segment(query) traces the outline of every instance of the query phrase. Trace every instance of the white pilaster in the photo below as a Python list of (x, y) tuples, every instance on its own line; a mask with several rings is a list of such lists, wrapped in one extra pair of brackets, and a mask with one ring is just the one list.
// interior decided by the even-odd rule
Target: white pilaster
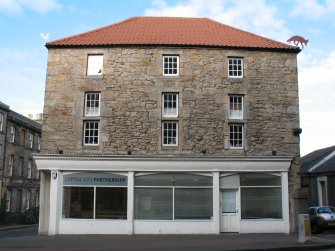
[(134, 230), (133, 231), (134, 213), (134, 172), (128, 172), (128, 193), (127, 198), (128, 196), (127, 205), (127, 219), (128, 231), (128, 235), (132, 235)]
[(62, 198), (61, 200), (62, 190), (62, 173), (57, 170), (53, 170), (51, 171), (50, 192), (50, 210), (49, 225), (49, 229), (48, 233), (49, 235), (53, 235), (58, 234), (59, 220), (60, 220), (61, 212), (61, 204)]
[(218, 172), (213, 172), (213, 229), (214, 227), (213, 231), (214, 233), (219, 234), (220, 232), (220, 183), (219, 185), (220, 179), (220, 173)]
[(290, 234), (290, 229), (289, 210), (289, 200), (288, 181), (288, 173), (286, 172), (282, 172), (282, 209), (284, 224), (284, 233)]

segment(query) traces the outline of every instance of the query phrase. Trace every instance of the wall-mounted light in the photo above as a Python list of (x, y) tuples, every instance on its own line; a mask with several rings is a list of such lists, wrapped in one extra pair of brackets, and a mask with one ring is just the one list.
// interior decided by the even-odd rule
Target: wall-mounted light
[(57, 179), (57, 171), (52, 171), (51, 174), (52, 179), (55, 179), (53, 180)]
[(205, 155), (206, 153), (207, 155), (207, 151), (208, 150), (205, 149), (201, 150), (201, 153)]
[(293, 131), (294, 136), (299, 136), (302, 132), (302, 128), (295, 128)]

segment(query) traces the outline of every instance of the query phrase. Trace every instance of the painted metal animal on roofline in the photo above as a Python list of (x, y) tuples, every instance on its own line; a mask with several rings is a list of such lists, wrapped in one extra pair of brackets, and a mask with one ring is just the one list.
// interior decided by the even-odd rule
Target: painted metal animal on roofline
[(293, 36), (286, 41), (289, 43), (293, 42), (296, 46), (298, 46), (300, 42), (301, 45), (303, 49), (305, 44), (306, 47), (309, 40), (307, 38), (307, 40), (300, 36), (296, 36), (298, 35), (294, 36)]

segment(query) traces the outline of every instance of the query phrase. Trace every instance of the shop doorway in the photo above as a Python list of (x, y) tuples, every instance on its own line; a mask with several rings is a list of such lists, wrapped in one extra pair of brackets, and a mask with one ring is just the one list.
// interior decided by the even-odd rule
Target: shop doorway
[(221, 208), (220, 227), (220, 231), (223, 232), (239, 232), (239, 224), (240, 220), (239, 217), (239, 205), (238, 207), (239, 196), (238, 189), (224, 189), (226, 190), (221, 190), (220, 202)]

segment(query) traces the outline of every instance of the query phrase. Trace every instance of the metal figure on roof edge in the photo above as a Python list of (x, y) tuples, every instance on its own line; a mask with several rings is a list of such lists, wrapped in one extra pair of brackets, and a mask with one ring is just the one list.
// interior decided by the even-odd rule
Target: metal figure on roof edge
[(307, 38), (307, 40), (300, 36), (294, 35), (296, 36), (293, 36), (286, 41), (289, 43), (293, 42), (296, 46), (298, 46), (300, 42), (301, 45), (303, 49), (305, 44), (306, 47), (309, 40)]

